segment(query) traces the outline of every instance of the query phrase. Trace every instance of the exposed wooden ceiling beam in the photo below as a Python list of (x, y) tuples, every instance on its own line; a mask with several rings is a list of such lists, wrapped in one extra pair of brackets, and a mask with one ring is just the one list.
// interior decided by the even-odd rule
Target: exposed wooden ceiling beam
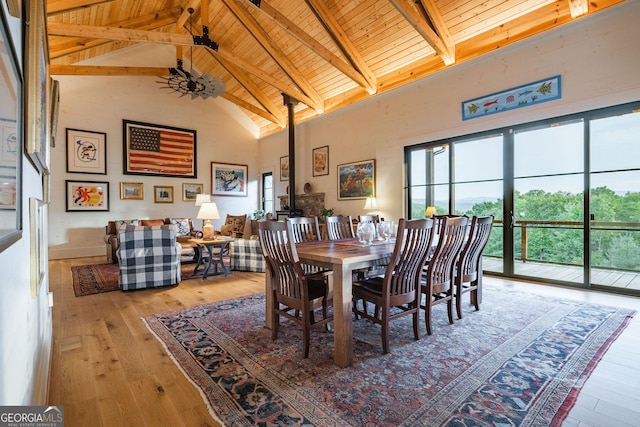
[[(50, 59), (54, 59), (95, 47), (109, 43), (113, 40), (103, 39), (80, 38), (62, 37), (49, 37)], [(129, 20), (116, 23), (112, 26), (120, 28), (132, 28), (149, 31), (174, 24), (175, 20), (178, 15), (176, 10), (167, 10), (139, 17)], [(47, 26), (50, 27), (55, 24), (51, 22)], [(49, 29), (49, 36), (53, 35)]]
[(176, 22), (176, 28), (183, 29), (189, 19), (191, 15), (188, 11), (189, 8), (193, 8), (196, 12), (200, 6), (200, 0), (190, 0), (189, 2), (180, 15), (180, 16)]
[[(194, 46), (193, 37), (188, 35), (146, 31), (112, 27), (106, 27), (83, 25), (62, 24), (53, 22), (48, 25), (49, 35), (91, 38), (97, 38), (132, 42), (170, 44), (188, 46)], [(313, 106), (314, 102), (310, 98), (295, 87), (282, 82), (275, 78), (267, 72), (251, 64), (247, 61), (226, 50), (222, 46), (216, 51), (210, 50), (212, 54), (222, 57), (248, 72), (255, 75), (283, 92), (287, 93), (309, 106)]]
[(46, 8), (48, 16), (68, 12), (75, 10), (89, 7), (114, 1), (115, 0), (46, 0), (47, 7)]
[(159, 76), (168, 74), (168, 68), (154, 67), (139, 67), (117, 66), (88, 66), (64, 65), (50, 64), (50, 75), (73, 75), (96, 76)]
[(346, 57), (348, 58), (350, 62), (365, 78), (369, 82), (373, 82), (375, 88), (377, 85), (377, 79), (375, 75), (371, 70), (344, 31), (323, 0), (305, 0), (310, 9), (313, 11), (320, 22)]
[(420, 15), (413, 4), (413, 0), (389, 0), (400, 13), (416, 30), (426, 41), (442, 59), (446, 65), (452, 65), (455, 61), (455, 52), (450, 50), (451, 46), (446, 46), (442, 39), (438, 35)]
[(221, 0), (225, 5), (235, 16), (238, 20), (256, 40), (287, 75), (312, 101), (311, 105), (307, 104), (319, 113), (324, 111), (323, 103), (322, 99), (308, 81), (298, 70), (292, 62), (287, 56), (272, 40), (266, 32), (250, 14), (234, 0)]
[(450, 65), (455, 62), (455, 43), (446, 24), (442, 15), (436, 5), (434, 0), (420, 0), (421, 9), (424, 10), (428, 18), (433, 26), (435, 31), (442, 41), (446, 50), (452, 58), (452, 62), (450, 63), (443, 59), (446, 65)]
[(240, 98), (229, 93), (223, 93), (222, 97), (239, 106), (277, 125), (281, 128), (283, 127), (280, 123), (279, 125), (277, 118), (267, 112)]
[(373, 81), (370, 81), (354, 67), (333, 53), (314, 38), (265, 1), (261, 1), (259, 6), (250, 0), (239, 0), (248, 6), (254, 7), (258, 10), (266, 17), (271, 20), (285, 30), (300, 42), (305, 45), (317, 55), (336, 68), (352, 80), (362, 87), (366, 89), (368, 93), (373, 94), (376, 90), (376, 86), (375, 75)]
[(232, 63), (220, 57), (216, 57), (212, 54), (211, 54), (244, 88), (249, 94), (261, 104), (266, 111), (269, 117), (264, 117), (284, 128), (286, 125), (286, 119), (283, 113), (275, 103), (270, 100), (258, 86), (250, 79), (249, 75)]

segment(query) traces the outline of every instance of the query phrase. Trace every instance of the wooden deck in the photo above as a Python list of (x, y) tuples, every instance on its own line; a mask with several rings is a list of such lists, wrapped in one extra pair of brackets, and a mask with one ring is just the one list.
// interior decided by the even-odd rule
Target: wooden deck
[[(528, 261), (527, 262), (515, 261), (514, 270), (516, 275), (545, 279), (556, 282), (569, 282), (580, 284), (584, 282), (583, 267), (562, 265), (556, 264), (539, 263)], [(630, 272), (601, 269), (592, 269), (591, 284), (597, 286), (601, 286), (615, 288), (629, 294), (636, 295), (640, 292), (640, 272)], [(488, 273), (495, 272), (502, 273), (503, 269), (501, 259), (483, 257), (483, 270)]]

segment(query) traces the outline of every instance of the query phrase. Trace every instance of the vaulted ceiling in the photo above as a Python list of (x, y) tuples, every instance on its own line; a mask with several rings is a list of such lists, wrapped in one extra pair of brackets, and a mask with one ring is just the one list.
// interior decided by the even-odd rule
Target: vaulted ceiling
[[(48, 41), (52, 75), (117, 75), (150, 76), (149, 85), (159, 86), (157, 76), (169, 76), (169, 67), (176, 67), (177, 59), (189, 60), (192, 53), (194, 69), (221, 78), (226, 87), (223, 98), (239, 106), (259, 127), (261, 137), (287, 126), (287, 109), (283, 101), (283, 93), (300, 102), (294, 108), (297, 123), (399, 86), (601, 10), (625, 0), (47, 0)], [(176, 45), (176, 64), (165, 68), (118, 66), (83, 66), (78, 63), (140, 43), (158, 43)], [(209, 40), (201, 38), (204, 24), (208, 28)]]

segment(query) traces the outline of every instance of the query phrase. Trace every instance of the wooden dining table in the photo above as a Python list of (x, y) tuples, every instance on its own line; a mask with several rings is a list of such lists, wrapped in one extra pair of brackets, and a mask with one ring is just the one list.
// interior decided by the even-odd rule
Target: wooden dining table
[[(341, 367), (346, 367), (351, 365), (353, 361), (353, 332), (352, 309), (352, 274), (353, 270), (374, 266), (378, 260), (388, 258), (392, 253), (396, 242), (376, 242), (371, 245), (360, 244), (357, 239), (333, 240), (323, 240), (296, 244), (299, 259), (302, 263), (315, 265), (333, 270), (334, 363)], [(274, 300), (268, 273), (267, 275), (266, 286), (266, 312), (270, 314)], [(267, 327), (271, 327), (271, 318), (267, 315)]]

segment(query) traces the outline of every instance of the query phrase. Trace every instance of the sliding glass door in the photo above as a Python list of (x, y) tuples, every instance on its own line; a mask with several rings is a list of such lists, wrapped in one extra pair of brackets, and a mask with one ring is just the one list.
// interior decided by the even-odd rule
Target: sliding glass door
[(584, 125), (582, 120), (572, 120), (564, 122), (542, 125), (536, 128), (526, 128), (513, 133), (513, 210), (511, 214), (513, 222), (513, 266), (515, 275), (558, 280), (580, 284), (584, 283)]
[(594, 287), (614, 288), (618, 290), (640, 290), (640, 113), (636, 110), (615, 116), (596, 118), (590, 122), (590, 161), (591, 165), (590, 178), (590, 236), (591, 282)]
[(409, 218), (424, 217), (426, 208), (434, 205), (437, 214), (494, 215), (495, 223), (491, 238), (482, 258), (485, 271), (512, 277), (640, 295), (640, 102), (624, 105), (433, 142), (405, 148), (407, 167), (407, 194)]

